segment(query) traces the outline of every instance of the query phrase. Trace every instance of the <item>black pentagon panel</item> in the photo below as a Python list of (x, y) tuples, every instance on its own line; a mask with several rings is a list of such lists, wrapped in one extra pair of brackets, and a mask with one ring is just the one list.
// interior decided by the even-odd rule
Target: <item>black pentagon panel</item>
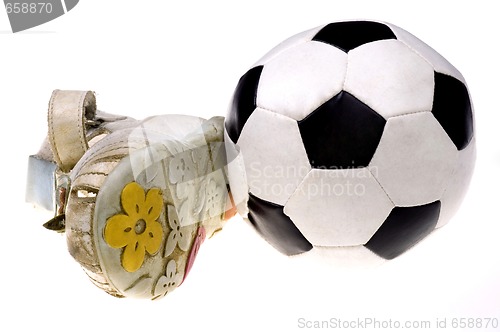
[(410, 207), (395, 207), (382, 225), (372, 237), (365, 245), (369, 250), (386, 259), (392, 259), (400, 255), (419, 242), (434, 230), (439, 219), (441, 204), (440, 200), (425, 205)]
[(313, 168), (338, 169), (363, 167), (368, 166), (380, 141), (386, 121), (383, 117), (349, 93), (342, 91), (322, 105), (307, 117), (299, 122), (299, 128), (307, 155)]
[(434, 96), (432, 112), (435, 117), (447, 133), (459, 151), (467, 147), (473, 136), (473, 120), (472, 107), (467, 88), (461, 81), (451, 76), (435, 72), (435, 81)]
[(251, 194), (250, 193), (248, 202), (249, 212), (249, 220), (257, 230), (272, 246), (285, 255), (296, 255), (311, 250), (313, 247), (297, 228), (291, 219), (284, 214), (282, 206), (263, 200)]
[(380, 23), (368, 21), (353, 21), (351, 22), (344, 22), (330, 23), (320, 30), (313, 38), (313, 40), (326, 43), (336, 47), (346, 52), (364, 44), (380, 40), (393, 39), (397, 39), (394, 33), (387, 25)]
[(236, 143), (246, 122), (256, 107), (256, 97), (259, 81), (264, 66), (258, 66), (251, 69), (241, 77), (235, 90), (228, 115), (225, 120), (226, 129), (230, 138)]

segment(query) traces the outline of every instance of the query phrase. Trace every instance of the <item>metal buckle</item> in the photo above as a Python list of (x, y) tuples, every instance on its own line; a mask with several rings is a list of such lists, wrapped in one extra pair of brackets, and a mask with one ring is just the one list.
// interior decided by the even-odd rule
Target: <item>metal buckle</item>
[(28, 203), (31, 203), (38, 207), (54, 212), (54, 218), (45, 223), (44, 226), (45, 228), (59, 232), (63, 232), (65, 228), (65, 209), (70, 189), (70, 178), (66, 173), (62, 173), (58, 168), (55, 162), (49, 161), (41, 158), (35, 155), (30, 155), (28, 163), (28, 172), (26, 194), (25, 198)]

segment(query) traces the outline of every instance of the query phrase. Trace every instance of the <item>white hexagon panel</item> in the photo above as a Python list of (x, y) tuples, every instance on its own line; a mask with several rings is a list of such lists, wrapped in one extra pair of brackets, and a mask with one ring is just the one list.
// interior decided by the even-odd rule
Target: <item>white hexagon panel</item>
[(347, 76), (344, 89), (355, 96), (387, 119), (393, 116), (422, 111), (429, 111), (432, 107), (434, 88), (434, 70), (427, 61), (401, 42), (396, 40), (385, 40), (363, 45), (349, 52)]
[(398, 40), (402, 42), (412, 49), (416, 53), (423, 57), (427, 61), (428, 61), (435, 71), (452, 76), (458, 79), (463, 83), (465, 83), (465, 80), (460, 72), (450, 63), (445, 58), (432, 48), (409, 32), (391, 24), (387, 24), (392, 30), (395, 34)]
[(260, 198), (273, 203), (284, 205), (288, 199), (311, 168), (300, 134), (297, 122), (283, 115), (257, 108), (249, 118), (238, 140), (245, 166), (248, 185), (250, 192)]
[(302, 120), (326, 101), (341, 91), (344, 83), (347, 63), (347, 53), (323, 43), (313, 41), (306, 43), (300, 44), (281, 53), (279, 57), (272, 59), (263, 68), (257, 92), (256, 106), (282, 114), (296, 120)]
[(457, 160), (458, 151), (449, 137), (434, 117), (429, 111), (390, 118), (387, 122), (378, 147), (370, 163), (370, 168), (372, 172), (391, 199), (398, 206), (406, 206), (419, 205), (439, 200), (448, 184)]
[[(365, 244), (382, 224), (389, 214), (394, 206), (371, 173), (368, 168), (357, 168), (355, 169), (335, 170), (313, 169), (307, 176), (287, 202), (284, 208), (284, 212), (294, 223), (307, 240), (315, 246), (352, 246)], [(315, 227), (310, 227), (313, 222)]]

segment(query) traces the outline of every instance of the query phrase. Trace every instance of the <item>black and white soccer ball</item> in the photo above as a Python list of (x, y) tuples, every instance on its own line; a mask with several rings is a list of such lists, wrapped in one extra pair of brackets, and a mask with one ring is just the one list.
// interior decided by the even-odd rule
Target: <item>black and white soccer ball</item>
[(286, 255), (296, 255), (317, 248), (347, 248), (386, 259), (392, 259), (400, 255), (436, 229), (447, 223), (457, 210), (465, 194), (472, 175), (475, 161), (475, 147), (473, 109), (465, 80), (458, 70), (434, 50), (408, 32), (391, 24), (371, 21), (349, 21), (328, 24), (296, 35), (275, 47), (242, 76), (236, 88), (225, 123), (226, 140), (240, 149), (247, 181), (232, 178), (232, 193), (241, 202), (240, 210), (270, 244)]

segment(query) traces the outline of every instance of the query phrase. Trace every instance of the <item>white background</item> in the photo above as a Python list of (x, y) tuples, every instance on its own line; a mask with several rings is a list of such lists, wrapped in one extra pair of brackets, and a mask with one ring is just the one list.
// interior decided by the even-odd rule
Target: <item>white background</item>
[[(204, 329), (222, 331), (292, 331), (298, 329), (298, 319), (315, 320), (371, 318), (382, 320), (428, 320), (435, 326), (436, 318), (446, 319), (450, 329), (453, 317), (500, 318), (500, 221), (498, 215), (500, 179), (499, 101), (499, 22), (496, 1), (292, 1), (100, 1), (82, 0), (72, 11), (56, 20), (22, 33), (12, 35), (5, 11), (0, 10), (0, 106), (1, 177), (0, 304), (0, 331), (105, 331), (163, 331)], [(295, 33), (336, 20), (359, 18), (386, 20), (410, 31), (440, 52), (462, 72), (468, 83), (475, 104), (478, 144), (476, 171), (467, 197), (458, 214), (449, 224), (404, 255), (378, 268), (340, 268), (323, 260), (287, 258), (277, 253), (238, 217), (233, 219), (222, 233), (204, 244), (190, 276), (180, 289), (158, 302), (113, 298), (92, 285), (78, 265), (67, 252), (64, 236), (44, 230), (41, 224), (51, 216), (32, 208), (24, 199), (27, 157), (37, 151), (46, 132), (46, 108), (52, 89), (96, 90), (100, 110), (142, 118), (154, 114), (179, 113), (203, 116), (224, 115), (236, 81), (257, 59), (275, 45)]]

